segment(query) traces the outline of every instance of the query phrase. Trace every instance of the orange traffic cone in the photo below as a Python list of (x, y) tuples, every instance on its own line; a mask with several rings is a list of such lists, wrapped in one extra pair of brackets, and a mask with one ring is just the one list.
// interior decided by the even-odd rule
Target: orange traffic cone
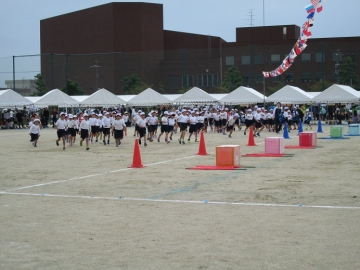
[(142, 168), (147, 167), (142, 165), (142, 164), (140, 152), (139, 143), (139, 139), (137, 138), (136, 137), (135, 141), (133, 157), (133, 161), (132, 165), (127, 168)]
[(251, 125), (250, 129), (248, 142), (247, 146), (257, 146), (255, 143), (253, 131), (253, 127)]
[(206, 151), (205, 141), (204, 136), (204, 131), (201, 131), (200, 133), (200, 137), (199, 150), (197, 154), (198, 155), (208, 155)]

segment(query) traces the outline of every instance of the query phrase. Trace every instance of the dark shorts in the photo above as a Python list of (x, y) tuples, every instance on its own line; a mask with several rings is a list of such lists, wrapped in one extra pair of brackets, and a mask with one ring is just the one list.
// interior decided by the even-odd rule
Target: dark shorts
[(145, 136), (146, 134), (146, 129), (144, 126), (143, 128), (139, 127), (138, 126), (138, 130), (140, 138)]
[(167, 132), (165, 133), (167, 133), (169, 129), (168, 127), (170, 126), (166, 125), (162, 125), (161, 128), (161, 133)]
[(239, 118), (236, 119), (234, 124), (237, 125), (239, 125)]
[(249, 127), (253, 125), (253, 120), (247, 120), (246, 118), (245, 123), (246, 127)]
[(99, 133), (103, 132), (103, 128), (98, 126), (97, 127), (97, 132), (101, 132)]
[(257, 128), (261, 128), (262, 126), (262, 125), (261, 121), (256, 121), (255, 124), (256, 129)]
[(72, 136), (76, 136), (76, 132), (74, 128), (68, 128), (68, 134)]
[(213, 118), (209, 118), (208, 121), (209, 121), (209, 125), (212, 125), (214, 123), (214, 119)]
[(180, 131), (185, 131), (187, 128), (187, 123), (179, 123), (180, 127)]
[(214, 121), (215, 123), (215, 127), (221, 127), (221, 124), (220, 120), (216, 120)]
[(207, 126), (208, 123), (208, 119), (206, 118), (204, 118), (204, 122)]
[(263, 119), (260, 119), (261, 123), (264, 125), (268, 124), (267, 123), (267, 120)]
[(85, 139), (89, 137), (89, 133), (87, 129), (82, 129), (81, 132), (80, 137), (83, 139)]
[(229, 132), (233, 130), (234, 129), (234, 125), (227, 125), (226, 128), (227, 132)]
[(114, 135), (115, 139), (123, 139), (123, 130), (116, 130), (115, 128)]
[(174, 126), (170, 125), (168, 125), (168, 132), (172, 132), (174, 130)]
[(31, 136), (31, 140), (32, 142), (38, 139), (39, 135), (37, 134), (30, 133), (32, 134), (30, 134)]
[(288, 120), (288, 124), (289, 126), (294, 125), (292, 120)]
[(222, 126), (226, 126), (227, 120), (228, 119), (223, 119), (221, 120)]
[(157, 131), (157, 125), (149, 125), (151, 126), (151, 130), (153, 130), (150, 132), (154, 132)]
[(66, 134), (64, 129), (59, 129), (58, 131), (57, 129), (57, 134), (58, 138), (66, 137), (65, 136)]
[(204, 125), (204, 123), (197, 123), (196, 126), (197, 131), (201, 131), (199, 130), (203, 129)]
[(103, 128), (103, 134), (105, 135), (109, 135), (110, 133), (110, 128)]
[(92, 133), (96, 133), (97, 131), (97, 126), (91, 126), (91, 131)]
[(138, 126), (139, 125), (135, 124), (135, 131), (138, 131)]
[(189, 129), (189, 133), (193, 133), (197, 131), (196, 126), (196, 124), (191, 124)]

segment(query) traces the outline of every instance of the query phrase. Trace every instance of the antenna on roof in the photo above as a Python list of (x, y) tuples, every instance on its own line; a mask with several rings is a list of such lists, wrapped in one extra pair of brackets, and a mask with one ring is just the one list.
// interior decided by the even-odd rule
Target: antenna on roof
[(254, 9), (250, 9), (248, 17), (250, 18), (245, 20), (251, 21), (250, 22), (250, 27), (253, 27), (254, 25), (254, 19), (255, 21), (254, 17), (255, 17), (254, 13)]

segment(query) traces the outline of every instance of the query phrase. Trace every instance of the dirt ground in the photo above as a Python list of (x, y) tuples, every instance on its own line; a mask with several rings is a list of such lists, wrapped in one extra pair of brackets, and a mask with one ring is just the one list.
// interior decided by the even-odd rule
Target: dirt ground
[[(142, 161), (146, 168), (138, 169), (126, 168), (132, 163), (134, 140), (132, 128), (120, 147), (116, 148), (113, 141), (108, 145), (92, 143), (88, 152), (77, 143), (64, 151), (55, 145), (56, 133), (54, 129), (44, 129), (36, 148), (32, 147), (26, 130), (0, 130), (0, 153), (1, 173), (0, 180), (0, 255), (1, 269), (327, 269), (360, 269), (360, 187), (359, 150), (360, 136), (344, 140), (318, 140), (318, 149), (286, 150), (293, 157), (241, 157), (241, 165), (253, 167), (245, 170), (229, 171), (193, 171), (184, 168), (199, 165), (215, 165), (215, 147), (224, 144), (240, 144), (241, 154), (264, 152), (264, 137), (275, 135), (264, 131), (261, 137), (254, 139), (259, 146), (251, 147), (246, 146), (248, 139), (242, 132), (236, 131), (231, 139), (221, 134), (205, 133), (208, 156), (197, 156), (198, 143), (192, 142), (182, 146), (177, 143), (178, 134), (173, 136), (171, 144), (152, 142), (147, 147), (141, 146)], [(292, 131), (285, 145), (298, 145), (297, 132)], [(329, 126), (323, 125), (324, 132), (317, 137), (329, 137)]]

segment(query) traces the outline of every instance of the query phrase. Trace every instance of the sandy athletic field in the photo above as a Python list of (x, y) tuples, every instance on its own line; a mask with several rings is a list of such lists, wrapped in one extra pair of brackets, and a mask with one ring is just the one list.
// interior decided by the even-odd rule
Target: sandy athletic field
[[(205, 133), (208, 156), (195, 156), (198, 150), (198, 144), (193, 142), (182, 146), (177, 143), (178, 133), (170, 144), (153, 142), (141, 148), (142, 161), (147, 167), (143, 169), (127, 169), (132, 161), (134, 142), (131, 128), (120, 147), (116, 148), (112, 140), (112, 145), (92, 144), (88, 152), (77, 143), (64, 151), (55, 145), (56, 133), (54, 129), (44, 129), (36, 148), (32, 147), (26, 130), (0, 130), (0, 161), (1, 165), (0, 186), (0, 255), (1, 269), (360, 269), (360, 186), (359, 151), (360, 137), (352, 137), (347, 140), (318, 140), (319, 148), (312, 150), (285, 150), (294, 157), (278, 158), (241, 157), (241, 165), (256, 167), (238, 171), (192, 171), (184, 168), (199, 165), (215, 165), (215, 146), (223, 144), (240, 144), (242, 154), (264, 152), (264, 137), (275, 133), (262, 132), (262, 138), (256, 138), (257, 147), (246, 147), (248, 137), (237, 130), (231, 139), (226, 136), (212, 133)], [(298, 145), (298, 139), (293, 131), (285, 144)], [(324, 133), (318, 136), (329, 136), (329, 126), (323, 126)]]

